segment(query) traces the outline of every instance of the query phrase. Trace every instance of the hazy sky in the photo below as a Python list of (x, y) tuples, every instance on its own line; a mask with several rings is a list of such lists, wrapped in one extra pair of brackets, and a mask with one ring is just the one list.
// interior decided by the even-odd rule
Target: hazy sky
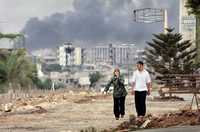
[(29, 49), (33, 49), (55, 47), (59, 45), (65, 41), (72, 41), (76, 43), (90, 45), (94, 45), (98, 43), (135, 43), (139, 45), (144, 45), (145, 41), (149, 41), (152, 37), (152, 33), (157, 33), (162, 31), (162, 23), (148, 24), (135, 23), (133, 20), (132, 13), (133, 9), (144, 8), (148, 7), (157, 8), (164, 8), (168, 10), (169, 21), (169, 25), (172, 27), (178, 28), (178, 8), (179, 10), (178, 0), (11, 0), (0, 0), (0, 32), (16, 32), (23, 31), (27, 36), (27, 46)]
[(21, 30), (24, 26), (27, 20), (28, 20), (32, 17), (36, 17), (43, 18), (46, 16), (48, 16), (57, 12), (65, 12), (68, 10), (72, 10), (73, 8), (72, 4), (72, 0), (0, 0), (0, 31), (9, 32), (17, 32)]

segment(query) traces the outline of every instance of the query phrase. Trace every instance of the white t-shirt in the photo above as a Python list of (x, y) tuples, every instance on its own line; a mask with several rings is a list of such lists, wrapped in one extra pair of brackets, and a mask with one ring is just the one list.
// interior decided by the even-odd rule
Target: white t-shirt
[(132, 82), (135, 83), (134, 91), (147, 91), (147, 83), (150, 83), (151, 81), (150, 75), (149, 74), (147, 70), (146, 72), (145, 68), (143, 71), (139, 71), (139, 70), (134, 71), (132, 79)]

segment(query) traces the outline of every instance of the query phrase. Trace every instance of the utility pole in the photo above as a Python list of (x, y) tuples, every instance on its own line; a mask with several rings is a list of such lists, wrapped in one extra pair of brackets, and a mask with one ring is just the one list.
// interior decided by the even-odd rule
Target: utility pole
[(128, 85), (129, 87), (129, 68), (130, 60), (129, 62), (130, 54), (130, 49), (126, 49), (128, 50), (127, 53), (127, 73)]
[(168, 17), (167, 10), (165, 9), (161, 10), (163, 11), (163, 15), (164, 19), (163, 17), (164, 27), (164, 33), (167, 33), (167, 30), (166, 30), (168, 27)]

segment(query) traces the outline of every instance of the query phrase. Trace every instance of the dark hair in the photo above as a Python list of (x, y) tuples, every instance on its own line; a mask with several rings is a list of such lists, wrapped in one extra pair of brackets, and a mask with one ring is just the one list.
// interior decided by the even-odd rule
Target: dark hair
[(137, 64), (144, 65), (143, 61), (138, 61)]

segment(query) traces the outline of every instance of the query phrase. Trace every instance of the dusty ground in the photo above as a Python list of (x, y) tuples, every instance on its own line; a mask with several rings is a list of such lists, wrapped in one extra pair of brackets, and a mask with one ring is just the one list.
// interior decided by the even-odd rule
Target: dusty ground
[[(3, 132), (65, 132), (70, 131), (74, 132), (79, 131), (84, 128), (92, 126), (101, 130), (114, 127), (127, 120), (129, 120), (129, 114), (135, 114), (133, 96), (128, 95), (126, 101), (126, 114), (125, 118), (118, 121), (115, 120), (113, 115), (112, 108), (113, 107), (112, 96), (104, 96), (93, 93), (88, 94), (84, 92), (76, 94), (72, 92), (62, 93), (58, 95), (51, 95), (47, 97), (40, 96), (40, 97), (23, 100), (19, 99), (19, 100), (15, 102), (11, 112), (1, 112), (0, 119), (0, 131)], [(148, 97), (147, 112), (151, 114), (156, 115), (169, 112), (178, 110), (184, 108), (191, 102), (187, 101), (154, 101), (152, 97)], [(36, 109), (35, 106), (40, 106), (45, 109)]]

